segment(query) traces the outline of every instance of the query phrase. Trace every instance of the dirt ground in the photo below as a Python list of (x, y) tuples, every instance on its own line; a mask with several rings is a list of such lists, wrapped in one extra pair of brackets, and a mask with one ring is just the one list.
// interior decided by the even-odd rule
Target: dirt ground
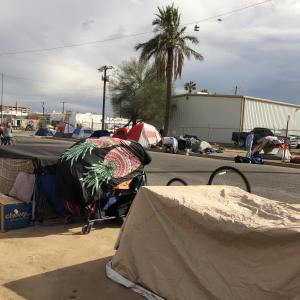
[(80, 225), (62, 225), (47, 227), (28, 227), (23, 229), (13, 230), (6, 233), (0, 233), (0, 300), (26, 299), (37, 300), (92, 299), (127, 300), (144, 299), (133, 292), (111, 281), (105, 274), (105, 265), (114, 253), (113, 247), (119, 231), (119, 227), (111, 222), (104, 225), (98, 226), (89, 235), (82, 235)]

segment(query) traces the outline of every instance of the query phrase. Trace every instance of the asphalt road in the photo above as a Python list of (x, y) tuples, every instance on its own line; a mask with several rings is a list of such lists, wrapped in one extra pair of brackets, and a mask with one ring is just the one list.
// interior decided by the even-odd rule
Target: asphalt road
[(175, 155), (164, 153), (150, 152), (153, 159), (150, 165), (146, 167), (149, 185), (165, 185), (169, 179), (176, 177), (180, 177), (192, 185), (198, 185), (207, 184), (211, 172), (217, 168), (224, 165), (233, 166), (242, 171), (249, 180), (253, 193), (272, 199), (292, 203), (300, 203), (300, 169), (262, 165), (239, 164), (229, 161), (180, 155)]
[[(152, 157), (152, 161), (150, 165), (145, 167), (148, 175), (148, 185), (165, 185), (172, 177), (180, 177), (188, 182), (188, 184), (198, 185), (207, 184), (210, 175), (212, 171), (221, 166), (226, 165), (233, 166), (241, 170), (249, 180), (253, 193), (276, 200), (292, 203), (300, 203), (300, 169), (281, 167), (262, 165), (238, 164), (229, 161), (180, 155), (175, 155), (167, 153), (150, 152)], [(49, 138), (43, 138), (29, 137), (26, 132), (24, 135), (17, 136), (17, 141), (21, 142), (29, 143), (34, 145), (37, 141), (53, 146), (57, 145), (62, 148), (66, 148), (72, 145), (74, 141), (61, 140)], [(234, 178), (232, 184), (236, 184)]]

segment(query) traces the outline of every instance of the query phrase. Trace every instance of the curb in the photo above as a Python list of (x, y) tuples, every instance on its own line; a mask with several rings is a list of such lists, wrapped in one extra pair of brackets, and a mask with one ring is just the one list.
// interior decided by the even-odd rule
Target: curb
[[(264, 160), (264, 165), (276, 166), (278, 167), (293, 168), (300, 169), (300, 164), (295, 164), (287, 162), (276, 161), (272, 161)], [(204, 158), (210, 159), (223, 160), (230, 161), (234, 162), (234, 157), (222, 156), (205, 155), (196, 153), (190, 153), (189, 157), (190, 156)], [(153, 149), (147, 149), (147, 151), (154, 152), (158, 152), (163, 153), (162, 151), (151, 148)], [(177, 155), (185, 155), (185, 152), (181, 151), (182, 152), (177, 153)]]

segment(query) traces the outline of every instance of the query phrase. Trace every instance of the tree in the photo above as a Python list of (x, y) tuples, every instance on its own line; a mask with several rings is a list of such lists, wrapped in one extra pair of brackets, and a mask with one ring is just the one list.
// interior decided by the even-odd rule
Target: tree
[(164, 83), (157, 78), (155, 68), (145, 62), (133, 59), (131, 60), (122, 62), (118, 69), (111, 80), (110, 88), (113, 112), (123, 117), (128, 118), (135, 124), (139, 119), (146, 120), (151, 120), (161, 124), (163, 117), (163, 107), (165, 91), (166, 89)]
[(209, 93), (208, 89), (202, 89), (201, 92), (204, 93)]
[(137, 44), (135, 47), (136, 50), (141, 50), (140, 59), (142, 60), (149, 61), (152, 57), (154, 58), (156, 70), (158, 77), (166, 82), (166, 94), (164, 120), (164, 135), (167, 135), (169, 127), (170, 109), (172, 86), (172, 81), (181, 76), (184, 61), (184, 57), (190, 58), (192, 56), (198, 60), (202, 60), (204, 56), (192, 49), (187, 44), (188, 41), (194, 44), (198, 44), (198, 39), (193, 36), (185, 35), (186, 27), (182, 27), (180, 24), (180, 15), (177, 8), (175, 8), (173, 4), (162, 8), (158, 7), (158, 13), (152, 23), (154, 27), (155, 36), (147, 42)]
[[(195, 90), (196, 90), (196, 83), (192, 82), (194, 81), (190, 81), (186, 83), (185, 83), (184, 87), (185, 89), (188, 93), (189, 94), (193, 93), (191, 92)], [(187, 98), (188, 100), (188, 96), (187, 94)]]

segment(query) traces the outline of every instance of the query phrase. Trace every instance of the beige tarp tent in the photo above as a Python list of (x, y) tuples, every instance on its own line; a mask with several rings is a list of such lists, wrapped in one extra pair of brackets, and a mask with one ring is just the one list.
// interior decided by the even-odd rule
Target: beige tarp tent
[(166, 299), (220, 299), (267, 300), (300, 299), (300, 206), (270, 200), (247, 193), (235, 187), (217, 186), (171, 186), (167, 187), (144, 187), (140, 189), (122, 229), (118, 249), (112, 260), (107, 266), (107, 275), (114, 280), (134, 289), (150, 299), (158, 299), (156, 295)]

